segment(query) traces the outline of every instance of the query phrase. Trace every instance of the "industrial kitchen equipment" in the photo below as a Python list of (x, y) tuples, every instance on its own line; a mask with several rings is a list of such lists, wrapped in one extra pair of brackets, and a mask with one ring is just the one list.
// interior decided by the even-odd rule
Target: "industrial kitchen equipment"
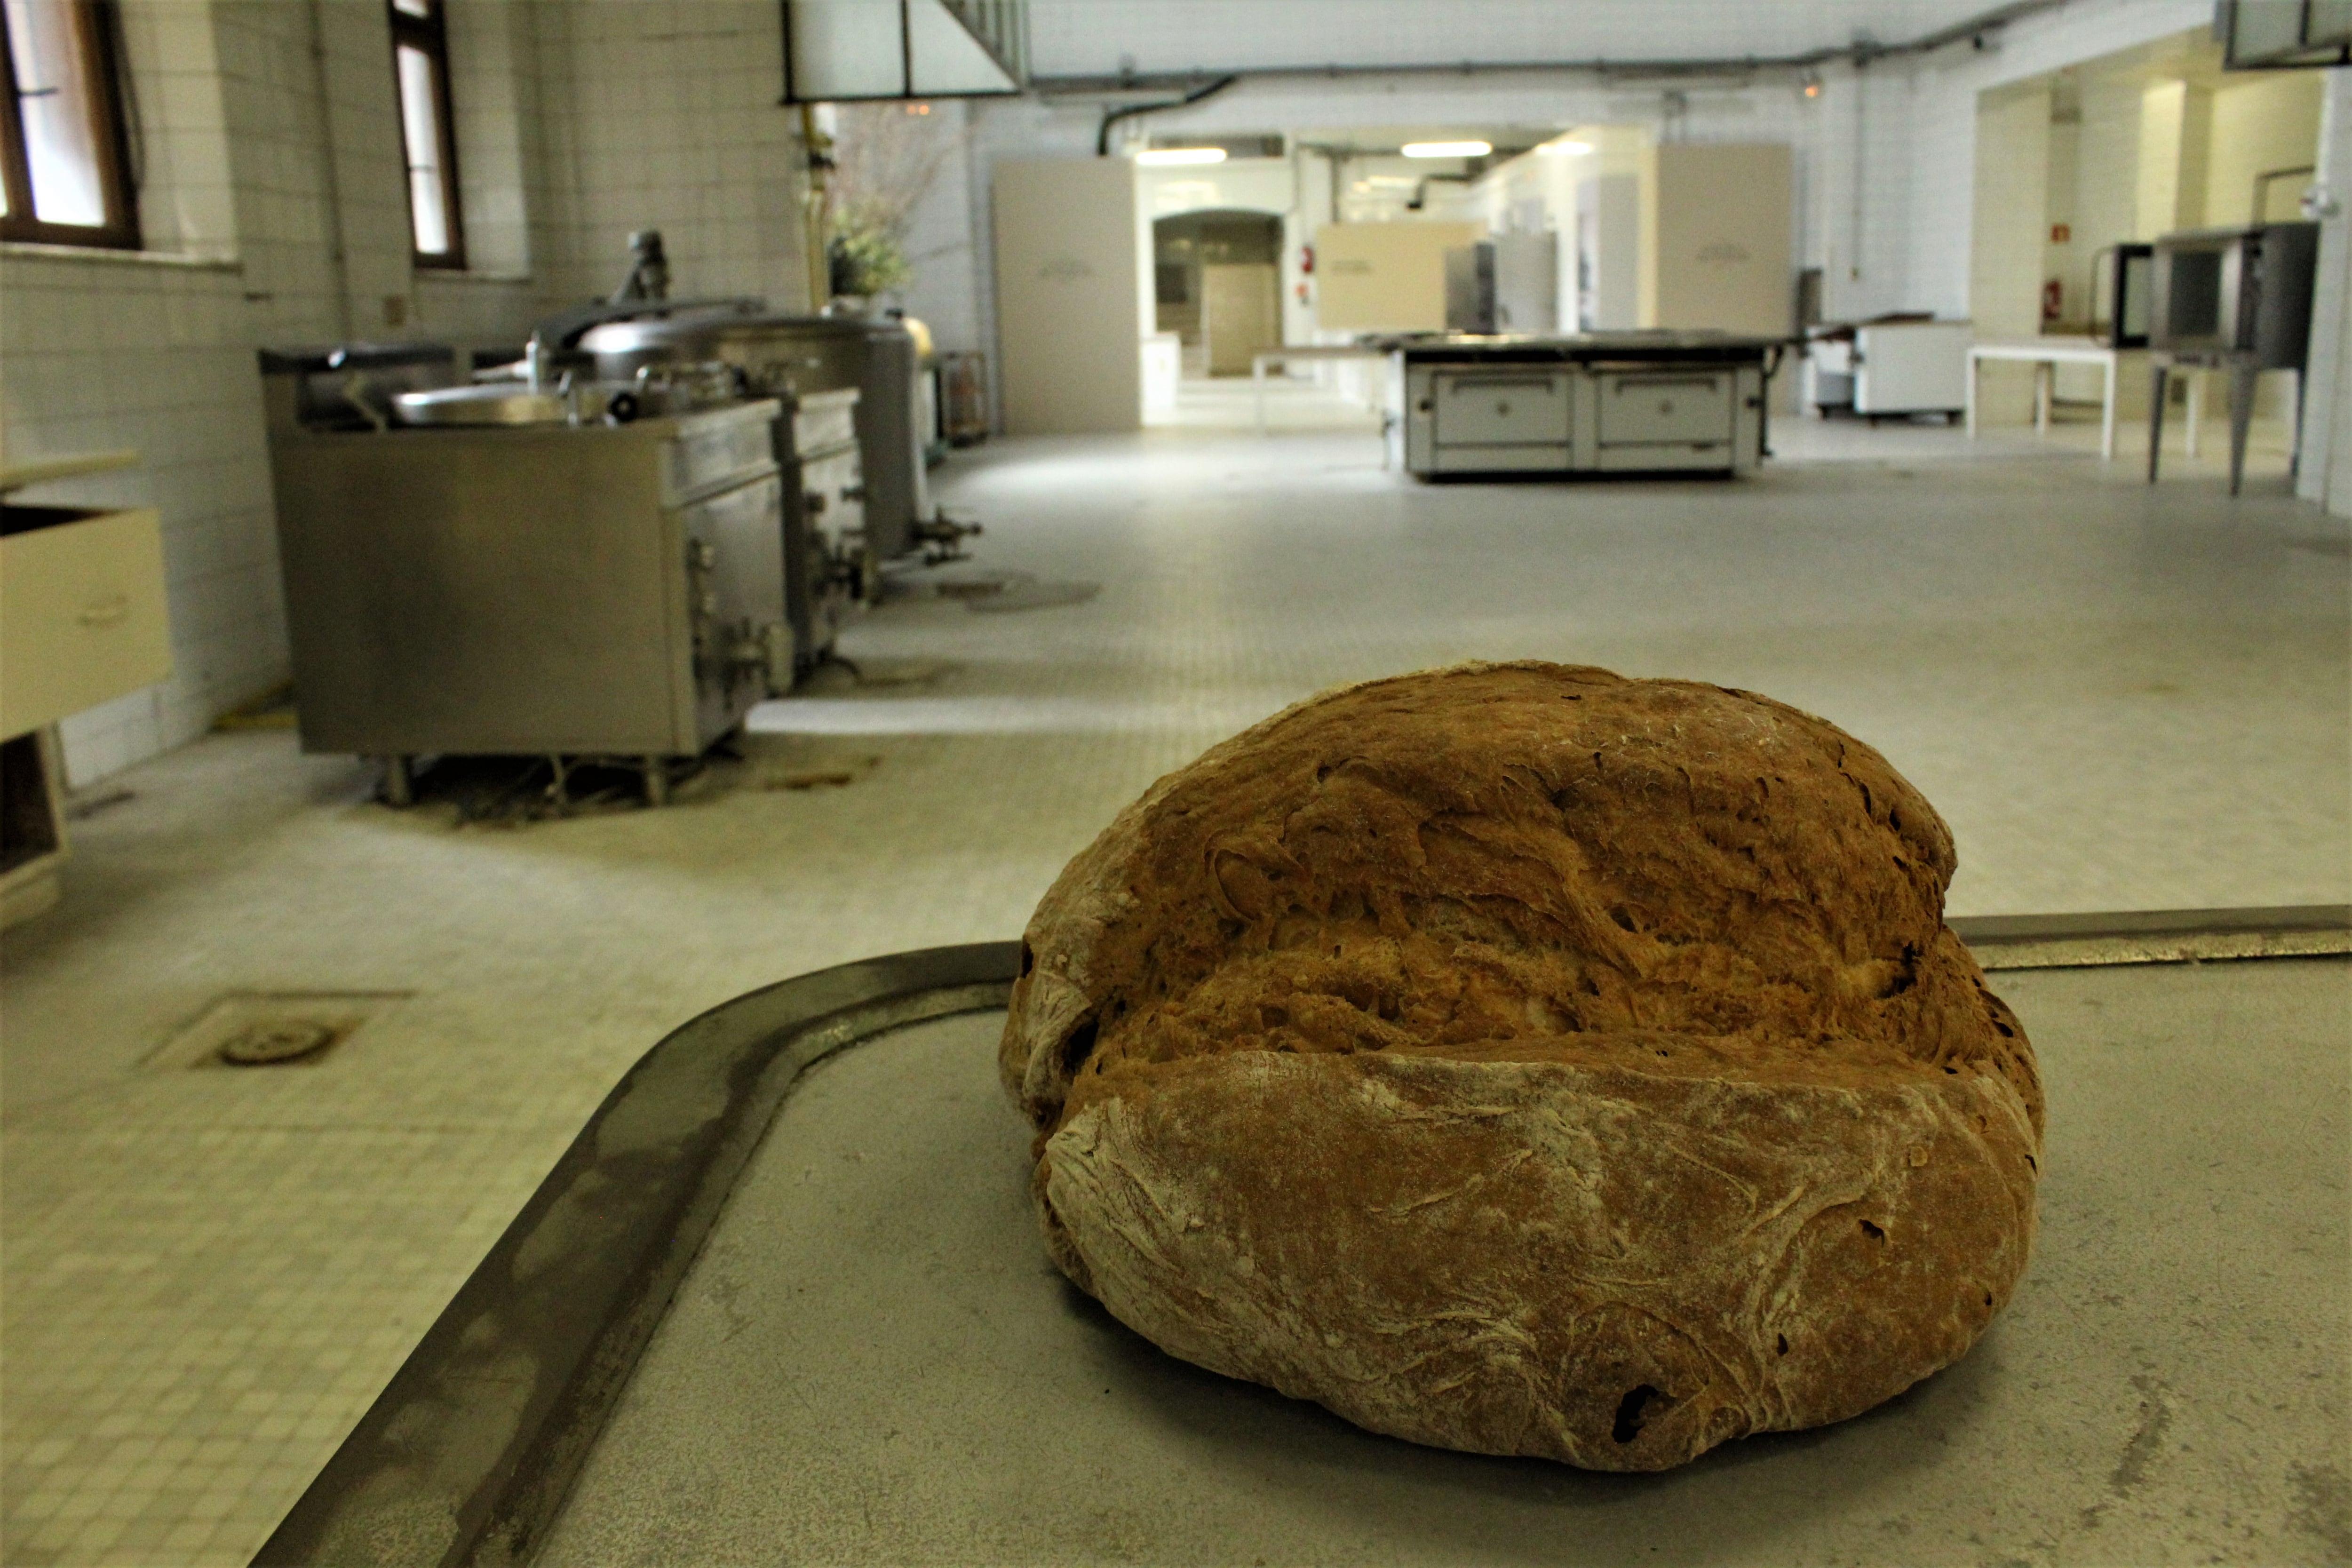
[(2161, 237), (2152, 243), (2148, 332), (2153, 375), (2147, 479), (2153, 483), (2158, 474), (2168, 373), (2175, 368), (2224, 370), (2231, 375), (2230, 492), (2240, 493), (2250, 419), (2259, 374), (2263, 370), (2290, 369), (2297, 373), (2291, 473), (2299, 466), (2302, 404), (2315, 296), (2319, 224), (2303, 221), (2263, 224), (2243, 228), (2186, 231)]
[(1558, 331), (1557, 236), (1548, 233), (1502, 235), (1444, 252), (1446, 325), (1450, 331), (1477, 333), (1507, 332), (1546, 334)]
[(1864, 322), (1836, 324), (1812, 329), (1807, 341), (1804, 402), (1823, 416), (1841, 408), (1873, 421), (1933, 412), (1954, 421), (1966, 410), (1969, 352), (1973, 341), (1972, 323), (1903, 314)]
[(919, 341), (906, 321), (898, 319), (674, 310), (659, 317), (610, 321), (589, 328), (578, 340), (600, 380), (623, 381), (667, 365), (722, 363), (738, 368), (751, 395), (767, 397), (853, 387), (860, 392), (856, 420), (865, 479), (863, 536), (869, 582), (878, 563), (908, 552), (929, 536), (934, 515), (929, 494), (925, 452), (933, 425), (919, 368)]
[(1391, 451), (1407, 471), (1422, 477), (1459, 473), (1706, 470), (1743, 474), (1754, 471), (1765, 451), (1764, 385), (1783, 350), (1782, 341), (1707, 332), (1654, 331), (1558, 337), (1412, 335), (1385, 340), (1390, 352)]
[(782, 454), (786, 518), (786, 606), (793, 629), (794, 673), (804, 672), (824, 656), (856, 605), (872, 596), (878, 587), (865, 544), (865, 484), (855, 419), (861, 394), (856, 388), (788, 395), (790, 439)]
[(694, 757), (739, 724), (754, 703), (790, 686), (797, 650), (786, 616), (785, 507), (776, 450), (780, 405), (764, 400), (620, 420), (608, 395), (573, 385), (556, 395), (508, 382), (459, 389), (407, 388), (389, 400), (394, 417), (431, 423), (391, 426), (367, 377), (448, 363), (417, 351), (406, 366), (348, 351), (263, 355), (279, 533), (302, 743), (306, 750), (385, 758), (387, 798), (404, 803), (412, 758), (445, 753), (624, 758), (643, 768), (649, 800), (663, 801), (671, 760)]

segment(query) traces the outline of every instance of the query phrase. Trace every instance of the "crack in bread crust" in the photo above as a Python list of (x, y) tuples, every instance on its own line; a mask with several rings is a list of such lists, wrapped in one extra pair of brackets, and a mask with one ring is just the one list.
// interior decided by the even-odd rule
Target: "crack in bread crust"
[(1941, 818), (1879, 754), (1821, 720), (1749, 693), (1572, 666), (1470, 665), (1341, 689), (1281, 712), (1154, 784), (1066, 869), (1032, 919), (999, 1060), (1006, 1089), (1034, 1127), (1037, 1200), (1054, 1261), (1123, 1321), (1177, 1355), (1318, 1402), (1370, 1428), (1433, 1444), (1618, 1469), (1664, 1468), (1746, 1432), (1817, 1425), (1864, 1410), (1961, 1355), (2014, 1289), (2032, 1247), (2043, 1100), (2030, 1043), (1941, 917), (1954, 852)]

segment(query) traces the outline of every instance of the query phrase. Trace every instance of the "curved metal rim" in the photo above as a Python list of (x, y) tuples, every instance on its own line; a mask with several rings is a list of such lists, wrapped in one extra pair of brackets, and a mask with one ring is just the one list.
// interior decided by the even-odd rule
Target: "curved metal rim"
[(824, 1056), (908, 1023), (1005, 1005), (1020, 958), (1017, 941), (935, 948), (837, 966), (754, 991), (704, 1013), (657, 1042), (617, 1085), (252, 1561), (256, 1563), (513, 1563), (530, 1559), (741, 1170), (798, 1075)]
[[(924, 949), (838, 966), (767, 986), (710, 1009), (662, 1038), (617, 1085), (262, 1548), (254, 1563), (484, 1564), (524, 1563), (533, 1554), (737, 1178), (799, 1074), (824, 1057), (908, 1023), (1005, 1005), (1019, 964), (1018, 941)], [(2337, 954), (2352, 950), (2352, 907), (2313, 907), (1955, 919), (1949, 922), (1988, 969)]]

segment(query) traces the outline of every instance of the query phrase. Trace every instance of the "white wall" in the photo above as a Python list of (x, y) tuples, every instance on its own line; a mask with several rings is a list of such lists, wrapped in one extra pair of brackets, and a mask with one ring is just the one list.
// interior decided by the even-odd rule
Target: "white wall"
[(2298, 493), (2338, 515), (2352, 515), (2352, 68), (2324, 72), (2316, 179), (2336, 202), (2338, 210), (2323, 219)]
[[(2201, 218), (2208, 225), (2225, 226), (2252, 223), (2264, 216), (2252, 211), (2255, 177), (2263, 173), (2312, 163), (2318, 140), (2325, 73), (2296, 71), (2262, 74), (2215, 90), (2210, 96), (2210, 139)], [(2313, 177), (2305, 175), (2272, 182), (2270, 218), (2294, 217), (2295, 197)]]

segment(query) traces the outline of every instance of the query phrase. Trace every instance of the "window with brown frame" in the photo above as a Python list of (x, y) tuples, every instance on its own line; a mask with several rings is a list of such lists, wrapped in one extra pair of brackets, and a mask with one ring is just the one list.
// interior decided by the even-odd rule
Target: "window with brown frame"
[(462, 268), (466, 266), (449, 85), (446, 25), (442, 0), (389, 0), (397, 93), (406, 168), (415, 263), (421, 267)]
[(113, 12), (104, 0), (0, 0), (0, 67), (5, 67), (8, 112), (0, 116), (0, 239), (135, 249), (140, 244), (127, 149)]

